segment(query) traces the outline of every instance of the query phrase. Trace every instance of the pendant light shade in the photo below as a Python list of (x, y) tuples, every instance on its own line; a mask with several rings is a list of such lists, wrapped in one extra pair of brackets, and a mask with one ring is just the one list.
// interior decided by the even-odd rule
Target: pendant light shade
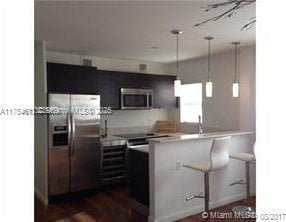
[(212, 95), (213, 85), (211, 81), (207, 81), (206, 84), (206, 97), (212, 97)]
[(178, 72), (179, 67), (178, 58), (178, 48), (179, 38), (179, 34), (180, 34), (184, 33), (180, 30), (172, 30), (171, 33), (175, 35), (176, 35), (176, 72), (177, 78), (174, 82), (174, 96), (176, 97), (180, 97), (181, 87), (181, 81), (178, 76), (179, 74), (179, 70)]
[(174, 82), (174, 96), (176, 97), (180, 97), (181, 92), (180, 88), (181, 90), (181, 81), (178, 77)]
[(210, 78), (210, 41), (214, 38), (212, 37), (204, 37), (204, 39), (208, 41), (208, 72), (207, 76), (206, 89), (206, 97), (212, 97), (213, 88), (213, 84)]
[(239, 83), (235, 83), (235, 81), (232, 85), (232, 89), (233, 97), (239, 97)]
[(234, 72), (233, 76), (232, 93), (233, 97), (239, 97), (239, 84), (237, 80), (237, 46), (241, 43), (239, 42), (232, 42), (232, 45), (234, 45)]

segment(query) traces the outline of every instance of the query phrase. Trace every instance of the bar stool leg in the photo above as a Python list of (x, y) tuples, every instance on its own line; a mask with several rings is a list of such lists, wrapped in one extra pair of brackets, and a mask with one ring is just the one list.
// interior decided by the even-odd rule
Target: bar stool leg
[(247, 206), (250, 206), (250, 172), (249, 161), (246, 161), (246, 202)]
[(204, 177), (205, 183), (205, 199), (204, 197), (205, 201), (205, 212), (208, 212), (209, 210), (209, 173), (207, 172), (206, 171), (204, 175), (205, 179)]
[(232, 210), (233, 212), (241, 215), (250, 214), (255, 214), (255, 208), (250, 206), (250, 163), (249, 161), (245, 161), (246, 165), (245, 164), (246, 172), (246, 205), (241, 205), (233, 207)]

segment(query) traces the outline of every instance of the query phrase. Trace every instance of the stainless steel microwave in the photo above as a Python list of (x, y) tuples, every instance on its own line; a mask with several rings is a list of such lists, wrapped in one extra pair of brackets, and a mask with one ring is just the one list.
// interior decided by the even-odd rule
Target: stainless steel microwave
[(121, 88), (121, 109), (151, 109), (153, 105), (153, 89), (143, 89), (125, 88)]

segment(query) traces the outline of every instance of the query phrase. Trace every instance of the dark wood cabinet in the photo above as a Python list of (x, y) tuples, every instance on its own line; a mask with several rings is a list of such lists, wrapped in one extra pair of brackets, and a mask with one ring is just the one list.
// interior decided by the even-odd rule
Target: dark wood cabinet
[(153, 108), (165, 108), (176, 107), (177, 101), (174, 95), (174, 84), (175, 76), (134, 73), (98, 70), (94, 67), (83, 66), (53, 63), (47, 63), (47, 86), (48, 92), (59, 93), (91, 94), (99, 94), (101, 97), (101, 106), (110, 107), (113, 109), (120, 109), (120, 88), (129, 88), (150, 89), (154, 89)]
[(153, 100), (154, 104), (154, 108), (167, 108), (176, 107), (177, 105), (177, 100), (175, 96), (174, 95), (174, 80), (177, 78), (174, 76), (168, 76), (152, 75), (151, 77), (152, 87), (154, 91), (154, 96)]
[(145, 205), (145, 206), (149, 207), (149, 154), (144, 152), (138, 151), (133, 149), (129, 149), (128, 157), (129, 169), (129, 178), (130, 196), (134, 199), (140, 203)]
[(101, 96), (101, 106), (111, 107), (113, 109), (120, 109), (120, 89), (123, 88), (135, 88), (152, 89), (152, 81), (149, 77), (153, 75), (150, 75), (134, 73), (130, 73), (110, 71), (104, 71), (100, 70), (102, 71), (98, 71), (98, 91)]
[(113, 109), (119, 109), (120, 107), (120, 86), (122, 81), (123, 81), (120, 74), (117, 75), (117, 73), (105, 71), (99, 71), (98, 74), (98, 93), (101, 97), (101, 106), (104, 107), (110, 107)]
[(47, 63), (47, 86), (48, 92), (61, 93), (67, 93), (90, 94), (98, 94), (98, 88), (97, 71), (96, 67), (92, 67), (73, 65), (53, 63)]

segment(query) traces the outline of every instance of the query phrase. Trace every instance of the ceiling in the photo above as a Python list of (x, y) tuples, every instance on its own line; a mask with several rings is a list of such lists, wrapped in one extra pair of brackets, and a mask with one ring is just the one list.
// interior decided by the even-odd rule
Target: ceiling
[(215, 9), (215, 11), (205, 12), (202, 7), (210, 3), (219, 2), (218, 0), (206, 1), (199, 0), (187, 1), (91, 1), (42, 1), (39, 0), (35, 2), (35, 38), (38, 40), (46, 40), (48, 49), (51, 50), (93, 56), (122, 59), (159, 62), (167, 63), (175, 61), (176, 40), (174, 35), (170, 34), (170, 30), (175, 29), (181, 29), (184, 33), (180, 35), (179, 46), (179, 61), (202, 56), (207, 53), (207, 41), (202, 39), (205, 36), (214, 36), (215, 38), (212, 42), (212, 52), (224, 51), (233, 47), (230, 43), (233, 41), (241, 41), (243, 46), (255, 43), (255, 27), (245, 31), (241, 31), (241, 27), (248, 22), (251, 18), (255, 16), (255, 4), (243, 8), (230, 18), (224, 18), (215, 22), (210, 22), (200, 27), (194, 27), (195, 24), (222, 12), (222, 9)]

